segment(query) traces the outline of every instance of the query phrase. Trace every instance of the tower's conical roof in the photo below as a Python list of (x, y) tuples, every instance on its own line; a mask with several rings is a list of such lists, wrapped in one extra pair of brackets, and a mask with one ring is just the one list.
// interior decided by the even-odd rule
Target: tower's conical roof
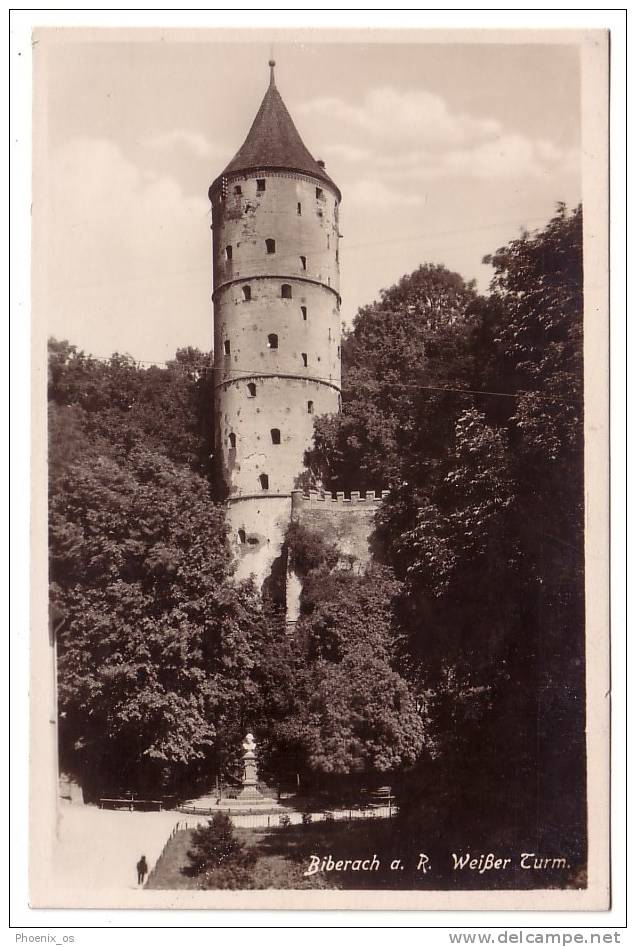
[(333, 187), (340, 197), (339, 190), (320, 164), (314, 159), (304, 144), (280, 95), (274, 81), (273, 61), (270, 61), (270, 83), (254, 121), (243, 144), (232, 160), (227, 166), (220, 177), (252, 170), (290, 170), (308, 174), (322, 180)]

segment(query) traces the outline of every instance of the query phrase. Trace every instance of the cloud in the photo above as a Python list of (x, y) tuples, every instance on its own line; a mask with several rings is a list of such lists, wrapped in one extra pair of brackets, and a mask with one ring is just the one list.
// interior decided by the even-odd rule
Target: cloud
[(347, 188), (347, 202), (360, 205), (368, 205), (376, 210), (402, 206), (414, 207), (423, 205), (426, 201), (425, 195), (401, 190), (397, 187), (392, 187), (378, 178), (366, 177), (357, 180)]
[(163, 152), (171, 151), (180, 148), (188, 151), (200, 158), (208, 158), (222, 156), (223, 151), (203, 135), (192, 131), (175, 129), (170, 131), (142, 139), (141, 144), (146, 147)]
[(424, 155), (419, 166), (411, 168), (412, 174), (424, 180), (431, 180), (436, 178), (458, 176), (485, 181), (511, 180), (530, 177), (537, 178), (565, 169), (572, 170), (577, 168), (578, 154), (575, 149), (560, 150), (548, 142), (534, 141), (521, 135), (507, 134), (464, 149), (451, 149), (434, 159)]
[[(75, 138), (56, 151), (48, 169), (48, 186), (43, 194), (44, 206), (34, 208), (34, 214), (39, 211), (46, 243), (47, 270), (46, 281), (51, 330), (77, 341), (99, 355), (128, 349), (146, 357), (154, 352), (153, 326), (163, 326), (163, 336), (176, 339), (196, 320), (209, 304), (209, 206), (204, 190), (201, 196), (189, 196), (174, 177), (135, 166), (113, 142), (103, 139)], [(193, 327), (190, 338), (198, 338)]]
[(301, 113), (338, 122), (347, 127), (355, 134), (361, 132), (375, 139), (381, 139), (388, 143), (416, 143), (434, 148), (460, 144), (501, 132), (500, 123), (493, 119), (476, 118), (460, 113), (452, 113), (442, 98), (426, 91), (400, 92), (388, 86), (369, 91), (363, 103), (359, 105), (353, 105), (337, 97), (322, 97), (306, 103), (300, 108)]
[(356, 173), (356, 178), (347, 188), (347, 198), (361, 205), (373, 201), (381, 206), (421, 203), (423, 199), (412, 193), (404, 194), (404, 182), (457, 181), (497, 182), (539, 178), (578, 171), (579, 152), (575, 149), (562, 149), (550, 141), (534, 139), (503, 128), (499, 121), (452, 111), (441, 97), (424, 91), (400, 91), (387, 87), (369, 90), (362, 104), (353, 104), (334, 96), (316, 98), (299, 109), (305, 115), (320, 119), (332, 129), (337, 142), (323, 148), (335, 178), (344, 180)]

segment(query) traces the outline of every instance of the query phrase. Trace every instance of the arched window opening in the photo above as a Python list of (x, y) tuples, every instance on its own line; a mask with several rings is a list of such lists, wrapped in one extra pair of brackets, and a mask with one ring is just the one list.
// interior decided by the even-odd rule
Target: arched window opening
[(307, 402), (307, 413), (309, 414), (313, 414), (314, 412), (314, 402), (311, 400)]
[(330, 237), (328, 233), (327, 235), (327, 250), (331, 249), (330, 248)]
[(307, 268), (307, 263), (306, 256), (301, 255), (300, 258), (301, 267), (304, 272)]
[(290, 284), (283, 284), (281, 287), (281, 297), (287, 299), (292, 299), (292, 288)]
[(337, 357), (340, 358), (341, 356), (341, 349), (340, 345), (338, 345), (337, 350)]
[(278, 335), (274, 333), (270, 333), (272, 334), (268, 334), (268, 348), (273, 349), (278, 349)]
[(300, 217), (302, 214), (302, 206), (300, 202), (298, 202), (297, 205), (297, 213)]
[(339, 249), (336, 249), (335, 260), (336, 258), (336, 263), (340, 262), (339, 261)]
[(258, 545), (259, 541), (259, 539), (258, 538), (254, 536), (250, 536), (247, 541), (248, 541), (248, 544), (253, 545), (251, 546)]
[(264, 473), (259, 476), (260, 485), (263, 490), (269, 490), (269, 479), (267, 474)]
[(243, 295), (244, 301), (250, 301), (251, 299), (251, 287), (248, 285), (244, 285), (242, 288)]
[(233, 249), (231, 245), (227, 245), (225, 249), (226, 259), (228, 261), (232, 261)]
[(246, 542), (246, 532), (244, 529), (240, 528), (238, 531), (238, 539), (240, 544), (245, 544)]
[(329, 328), (328, 331), (328, 338), (330, 342), (331, 340), (331, 328)]
[(265, 240), (266, 246), (266, 252), (269, 254), (274, 254), (276, 251), (276, 242), (273, 238), (269, 238)]
[(323, 198), (323, 189), (319, 187), (316, 187), (316, 198), (320, 200)]
[(257, 179), (257, 193), (260, 193), (265, 192), (266, 188), (266, 183), (265, 179)]
[(252, 398), (256, 397), (256, 384), (252, 382), (247, 384), (248, 397)]
[(224, 354), (226, 355), (230, 355), (231, 351), (231, 345), (230, 340), (226, 339), (224, 342)]
[(280, 444), (280, 432), (277, 427), (273, 427), (269, 433), (271, 434), (272, 438), (272, 444)]
[(241, 185), (235, 185), (234, 188), (234, 194), (236, 195), (240, 195), (242, 194), (242, 190)]
[(231, 450), (235, 450), (236, 448), (236, 434), (233, 432), (229, 434), (229, 445)]
[(301, 310), (302, 316), (304, 321), (307, 321), (307, 307), (305, 306), (301, 306)]
[(307, 367), (308, 363), (308, 360), (307, 353), (301, 353), (302, 363), (303, 363), (303, 367)]

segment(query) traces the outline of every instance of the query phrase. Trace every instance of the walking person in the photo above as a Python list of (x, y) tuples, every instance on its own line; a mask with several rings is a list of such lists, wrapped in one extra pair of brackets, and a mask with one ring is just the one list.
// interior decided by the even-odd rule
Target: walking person
[(136, 866), (137, 870), (138, 885), (143, 885), (145, 877), (148, 872), (148, 867), (145, 855), (142, 855)]

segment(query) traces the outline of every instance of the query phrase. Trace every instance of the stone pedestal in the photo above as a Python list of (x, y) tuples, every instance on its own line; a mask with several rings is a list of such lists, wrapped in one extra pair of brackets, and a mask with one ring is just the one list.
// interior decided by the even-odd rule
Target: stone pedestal
[(244, 754), (244, 770), (242, 780), (242, 788), (237, 797), (237, 800), (243, 802), (252, 802), (262, 799), (262, 795), (257, 788), (258, 775), (256, 757), (256, 745), (252, 734), (248, 733), (243, 744)]

